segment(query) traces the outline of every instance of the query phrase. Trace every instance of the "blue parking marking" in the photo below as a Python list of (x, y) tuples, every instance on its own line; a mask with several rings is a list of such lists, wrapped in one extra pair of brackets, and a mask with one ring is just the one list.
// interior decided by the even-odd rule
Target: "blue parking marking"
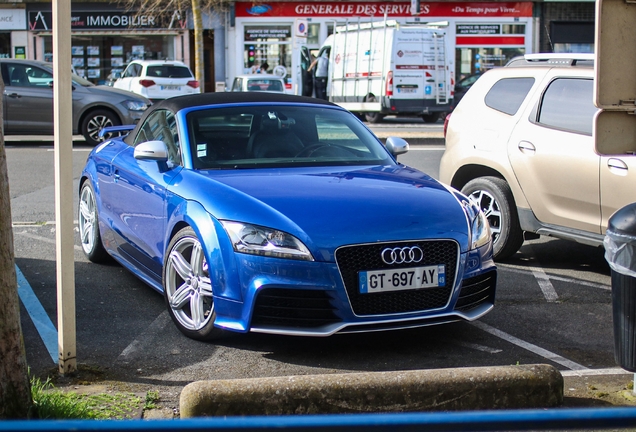
[(54, 363), (57, 364), (58, 356), (58, 334), (56, 329), (28, 282), (16, 264), (15, 268), (16, 270), (19, 297), (26, 309)]

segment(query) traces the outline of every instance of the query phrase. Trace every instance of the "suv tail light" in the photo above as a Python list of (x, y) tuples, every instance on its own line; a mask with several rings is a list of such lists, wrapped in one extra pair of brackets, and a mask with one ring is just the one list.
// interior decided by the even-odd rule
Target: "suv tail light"
[(393, 75), (392, 71), (387, 72), (386, 82), (385, 95), (388, 96), (393, 96)]
[(445, 118), (444, 121), (443, 130), (443, 134), (444, 138), (446, 138), (448, 125), (451, 115), (451, 113), (448, 113)]
[(139, 81), (139, 84), (144, 87), (150, 87), (155, 85), (155, 83), (153, 80), (143, 79)]
[(190, 80), (192, 81), (188, 81), (187, 84), (189, 86), (196, 89), (197, 88), (199, 88), (199, 82), (196, 80)]

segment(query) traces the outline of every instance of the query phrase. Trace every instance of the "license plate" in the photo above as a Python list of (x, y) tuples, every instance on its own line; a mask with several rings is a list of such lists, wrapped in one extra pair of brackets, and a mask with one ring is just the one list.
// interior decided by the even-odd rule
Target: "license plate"
[(445, 265), (434, 265), (430, 266), (408, 268), (365, 271), (359, 272), (359, 289), (361, 294), (395, 291), (425, 288), (439, 287), (445, 285)]
[(161, 90), (180, 90), (181, 87), (177, 85), (163, 85), (159, 87), (161, 87)]
[(397, 91), (399, 93), (416, 93), (417, 89), (415, 88), (398, 88)]

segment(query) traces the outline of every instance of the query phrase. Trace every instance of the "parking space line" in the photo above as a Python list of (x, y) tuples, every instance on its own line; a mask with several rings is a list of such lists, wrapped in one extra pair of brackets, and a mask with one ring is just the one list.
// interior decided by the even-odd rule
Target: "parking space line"
[(157, 345), (153, 340), (154, 335), (162, 334), (164, 329), (171, 321), (171, 320), (166, 309), (132, 342), (122, 351), (117, 360), (121, 360), (125, 361), (139, 351), (143, 352), (147, 352), (147, 348), (151, 345)]
[[(607, 290), (611, 290), (611, 285), (606, 285), (592, 282), (584, 281), (576, 279), (559, 276), (551, 275), (545, 274), (550, 280), (554, 280), (562, 282), (571, 283), (579, 285), (584, 286)], [(530, 271), (519, 269), (505, 265), (500, 263), (498, 266), (499, 270), (504, 272), (508, 272), (527, 275), (533, 273)]]
[(530, 268), (532, 273), (537, 281), (542, 292), (545, 298), (549, 302), (553, 302), (557, 301), (559, 297), (550, 280), (546, 273), (541, 268), (532, 266)]
[(587, 370), (589, 369), (577, 363), (560, 356), (547, 350), (533, 344), (524, 341), (484, 323), (479, 321), (472, 321), (470, 324), (484, 331), (531, 352), (568, 368), (572, 370)]
[[(57, 242), (53, 239), (48, 238), (36, 235), (24, 231), (22, 232), (16, 232), (16, 234), (36, 240), (44, 242), (55, 245)], [(77, 245), (74, 245), (74, 249), (80, 251), (82, 251), (82, 247)]]
[(58, 364), (58, 337), (57, 330), (50, 319), (30, 285), (16, 264), (15, 266), (18, 286), (18, 293), (21, 300), (42, 340), (54, 363)]

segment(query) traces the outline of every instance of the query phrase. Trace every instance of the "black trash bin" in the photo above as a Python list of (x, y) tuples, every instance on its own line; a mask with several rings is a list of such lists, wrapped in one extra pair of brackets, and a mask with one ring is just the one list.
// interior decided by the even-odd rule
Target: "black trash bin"
[(604, 241), (605, 251), (605, 257), (611, 267), (612, 299), (614, 334), (614, 350), (616, 363), (624, 369), (636, 373), (636, 202), (622, 208), (615, 212), (608, 221), (608, 227)]

